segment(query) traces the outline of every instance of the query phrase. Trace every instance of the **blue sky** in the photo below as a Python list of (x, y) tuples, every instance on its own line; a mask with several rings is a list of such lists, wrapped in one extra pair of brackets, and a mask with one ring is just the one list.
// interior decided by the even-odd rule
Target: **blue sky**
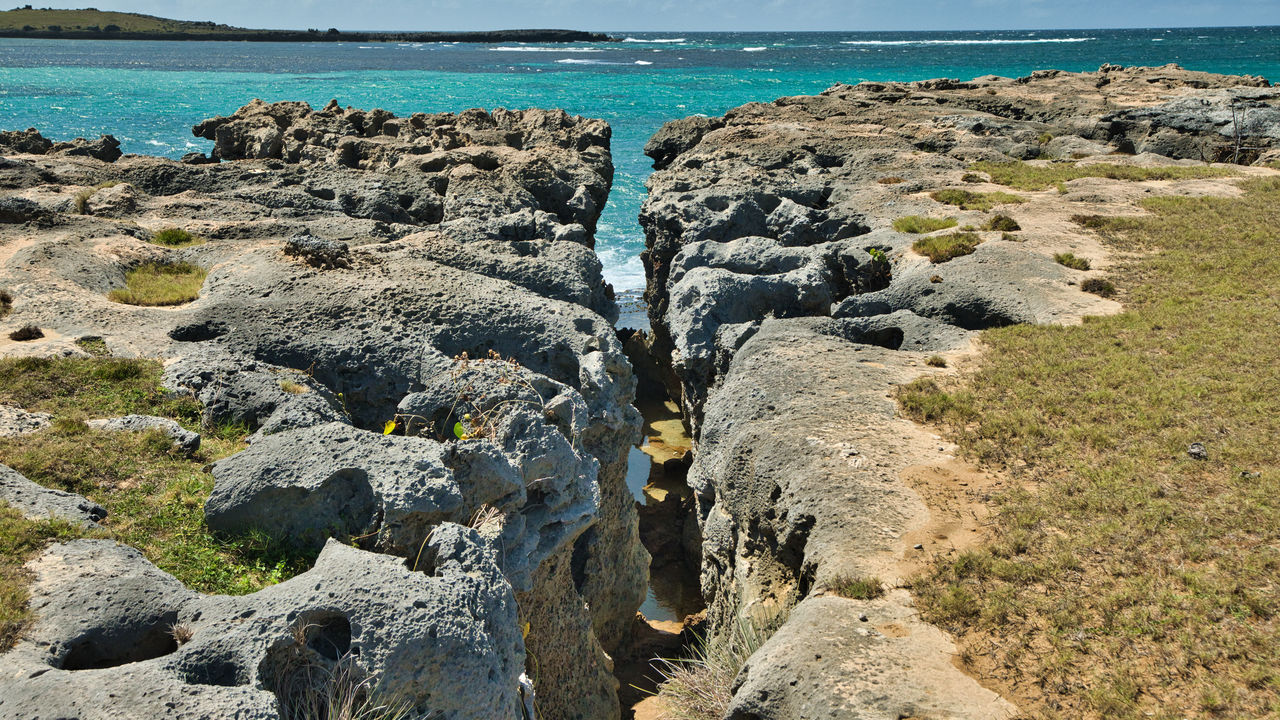
[[(184, 19), (209, 20), (247, 27), (296, 28), (309, 27), (378, 30), (457, 30), (548, 27), (594, 30), (703, 30), (910, 30), (1214, 26), (1221, 25), (1280, 25), (1280, 0), (1193, 1), (1115, 0), (536, 0), (301, 0), (290, 2), (254, 0), (128, 0), (120, 2), (91, 0), (99, 9), (132, 11)], [(51, 3), (56, 7), (84, 7), (89, 1)]]

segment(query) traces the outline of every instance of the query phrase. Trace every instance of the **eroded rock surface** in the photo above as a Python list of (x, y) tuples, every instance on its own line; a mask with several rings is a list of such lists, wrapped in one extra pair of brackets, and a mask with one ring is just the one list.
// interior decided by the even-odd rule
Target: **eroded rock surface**
[[(434, 623), (452, 623), (449, 632), (501, 636), (491, 677), (475, 683), (426, 676), (396, 681), (422, 713), (453, 717), (506, 717), (518, 690), (527, 644), (537, 661), (528, 665), (542, 718), (611, 717), (619, 712), (608, 654), (623, 650), (647, 580), (648, 557), (638, 541), (635, 508), (624, 482), (627, 452), (640, 430), (631, 369), (610, 324), (617, 311), (593, 249), (593, 230), (612, 181), (608, 124), (552, 111), (479, 111), (398, 118), (386, 111), (254, 102), (230, 117), (205, 120), (194, 132), (214, 141), (213, 162), (192, 163), (129, 155), (109, 163), (78, 153), (60, 153), (24, 132), (1, 137), (14, 151), (0, 164), (0, 184), (18, 219), (0, 226), (0, 285), (13, 295), (13, 311), (0, 330), (30, 322), (47, 330), (45, 339), (23, 344), (25, 353), (80, 354), (75, 338), (99, 336), (113, 355), (166, 358), (165, 385), (201, 400), (206, 424), (242, 423), (254, 430), (249, 449), (214, 465), (215, 488), (205, 512), (211, 527), (231, 534), (261, 527), (318, 547), (330, 537), (354, 538), (367, 552), (350, 562), (440, 564), (432, 549), (449, 524), (477, 527), (477, 549), (492, 556), (517, 616), (492, 616), (463, 600), (405, 631), (430, 634)], [(177, 307), (144, 309), (105, 298), (138, 263), (189, 261), (210, 271), (197, 301)], [(260, 673), (238, 670), (223, 683), (244, 707), (268, 707)], [(117, 667), (89, 682), (81, 672), (57, 676), (71, 697), (93, 697), (127, 672)], [(420, 655), (370, 664), (361, 655), (360, 670), (386, 678), (413, 672)], [(337, 611), (354, 586), (324, 587), (336, 571), (310, 584)], [(148, 242), (173, 226), (195, 239), (171, 248)], [(372, 592), (395, 596), (401, 573), (374, 576)], [(366, 637), (390, 632), (402, 619), (361, 620)], [(167, 676), (139, 668), (139, 686), (159, 689)], [(470, 647), (454, 643), (436, 662)]]
[[(1146, 184), (1130, 192), (1123, 181), (1082, 179), (1040, 192), (1017, 192), (1025, 204), (997, 204), (990, 211), (966, 210), (931, 199), (931, 190), (1011, 191), (969, 171), (975, 161), (1055, 160), (1140, 165), (1251, 162), (1280, 146), (1280, 94), (1259, 78), (1218, 76), (1169, 68), (1104, 68), (1095, 73), (1038, 72), (1029, 77), (838, 85), (819, 95), (748, 104), (717, 118), (690, 118), (669, 123), (646, 146), (657, 167), (640, 220), (646, 231), (651, 356), (663, 369), (668, 393), (682, 405), (697, 446), (689, 475), (701, 537), (702, 588), (713, 630), (726, 630), (738, 617), (782, 614), (791, 618), (736, 679), (733, 720), (809, 718), (1004, 717), (1015, 709), (952, 666), (950, 641), (917, 617), (904, 590), (872, 602), (835, 596), (841, 578), (877, 576), (895, 584), (907, 532), (924, 525), (929, 513), (899, 471), (939, 456), (938, 442), (895, 414), (893, 387), (921, 375), (926, 356), (965, 349), (977, 330), (1018, 323), (1076, 322), (1085, 315), (1114, 312), (1117, 304), (1080, 291), (1080, 282), (1106, 265), (1095, 243), (1093, 271), (1068, 270), (1053, 259), (1056, 250), (1085, 247), (1071, 213), (1126, 212), (1143, 192), (1201, 192), (1195, 182)], [(954, 218), (982, 240), (973, 253), (935, 264), (911, 249), (918, 236), (894, 231), (893, 220), (910, 215)], [(1022, 219), (1019, 232), (983, 231), (996, 211)]]

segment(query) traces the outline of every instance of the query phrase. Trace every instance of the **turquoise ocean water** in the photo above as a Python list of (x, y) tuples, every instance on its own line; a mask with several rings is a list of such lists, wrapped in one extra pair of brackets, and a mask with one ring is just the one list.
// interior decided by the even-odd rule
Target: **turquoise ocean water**
[(190, 127), (203, 118), (229, 113), (253, 98), (307, 101), (318, 107), (334, 97), (345, 105), (386, 108), (396, 113), (456, 111), (472, 107), (561, 107), (573, 113), (607, 119), (614, 131), (615, 186), (597, 236), (608, 279), (621, 291), (644, 286), (638, 254), (644, 243), (636, 220), (650, 166), (641, 147), (664, 121), (692, 114), (720, 114), (741, 103), (819, 92), (837, 82), (853, 83), (863, 80), (915, 80), (941, 76), (966, 79), (987, 73), (1018, 77), (1040, 67), (1091, 71), (1104, 62), (1153, 65), (1175, 62), (1194, 70), (1257, 74), (1280, 80), (1280, 27), (1236, 28), (929, 33), (613, 33), (625, 41), (576, 45), (330, 44), (80, 41), (0, 39), (0, 129), (36, 127), (55, 140), (114, 133), (128, 152), (176, 156), (210, 146), (191, 135)]

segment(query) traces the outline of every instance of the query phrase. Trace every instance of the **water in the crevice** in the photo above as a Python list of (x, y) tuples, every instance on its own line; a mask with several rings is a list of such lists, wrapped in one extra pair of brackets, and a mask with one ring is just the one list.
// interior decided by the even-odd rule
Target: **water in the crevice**
[(630, 451), (627, 484), (636, 500), (640, 517), (640, 537), (652, 556), (648, 594), (640, 611), (650, 622), (679, 623), (687, 616), (701, 610), (704, 606), (700, 593), (697, 569), (687, 562), (684, 524), (688, 519), (689, 489), (685, 482), (686, 466), (684, 459), (692, 444), (684, 432), (677, 408), (670, 402), (640, 402), (645, 419), (643, 443)]

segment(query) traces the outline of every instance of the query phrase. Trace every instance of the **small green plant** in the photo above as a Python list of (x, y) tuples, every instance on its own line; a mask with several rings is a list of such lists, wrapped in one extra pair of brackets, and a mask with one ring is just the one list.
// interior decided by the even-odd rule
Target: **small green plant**
[(971, 397), (960, 393), (953, 394), (942, 389), (934, 380), (927, 378), (920, 378), (898, 387), (895, 394), (900, 408), (909, 417), (918, 422), (935, 422), (943, 418), (954, 419), (972, 417)]
[(208, 271), (188, 262), (164, 263), (153, 262), (144, 264), (126, 273), (126, 288), (111, 291), (107, 296), (111, 301), (142, 306), (168, 306), (182, 304), (197, 299)]
[(929, 258), (934, 264), (946, 262), (957, 257), (972, 254), (982, 241), (977, 234), (965, 232), (959, 232), (941, 236), (930, 236), (917, 239), (912, 247), (914, 251)]
[(899, 232), (914, 234), (924, 234), (957, 226), (958, 221), (954, 217), (936, 218), (927, 217), (916, 215), (912, 215), (895, 219), (892, 227)]
[(831, 590), (842, 597), (859, 600), (871, 600), (883, 596), (886, 590), (881, 580), (877, 577), (865, 576), (840, 576), (832, 580), (830, 586)]
[(184, 247), (202, 244), (204, 240), (183, 229), (173, 227), (161, 229), (152, 235), (151, 242), (155, 244), (171, 247)]
[(956, 206), (964, 210), (988, 211), (997, 205), (1006, 204), (1020, 204), (1026, 202), (1024, 198), (1008, 193), (1000, 191), (977, 193), (961, 189), (945, 189), (931, 193), (930, 197), (938, 202)]
[(883, 185), (898, 184), (905, 182), (903, 178), (896, 176), (888, 176), (886, 177), (882, 177), (877, 180), (878, 183)]
[(962, 182), (974, 184), (982, 183), (986, 182), (986, 178), (979, 174), (970, 172), (963, 174), (961, 178)]
[(1054, 137), (1051, 133), (1047, 132), (1043, 132), (1038, 136), (1037, 141), (1040, 145), (1046, 145), (1054, 139)]
[(1084, 271), (1089, 270), (1091, 266), (1089, 260), (1074, 255), (1073, 253), (1067, 252), (1063, 253), (1058, 253), (1054, 255), (1054, 260), (1059, 264), (1072, 269)]
[(925, 359), (925, 365), (932, 367), (943, 368), (947, 367), (947, 360), (940, 355), (934, 354)]
[(1114, 296), (1117, 291), (1116, 287), (1111, 281), (1104, 278), (1088, 278), (1082, 282), (1080, 286), (1082, 291), (1098, 295), (1102, 297), (1107, 298)]
[(1001, 240), (1008, 242), (1022, 242), (1022, 238), (1019, 237), (1008, 232), (1001, 233)]
[(867, 249), (868, 256), (869, 255), (874, 263), (888, 263), (888, 257), (884, 250), (876, 247), (871, 247)]
[(993, 216), (984, 224), (983, 229), (989, 231), (1015, 232), (1021, 230), (1020, 225), (1014, 219), (1007, 215), (1001, 214), (997, 214)]

